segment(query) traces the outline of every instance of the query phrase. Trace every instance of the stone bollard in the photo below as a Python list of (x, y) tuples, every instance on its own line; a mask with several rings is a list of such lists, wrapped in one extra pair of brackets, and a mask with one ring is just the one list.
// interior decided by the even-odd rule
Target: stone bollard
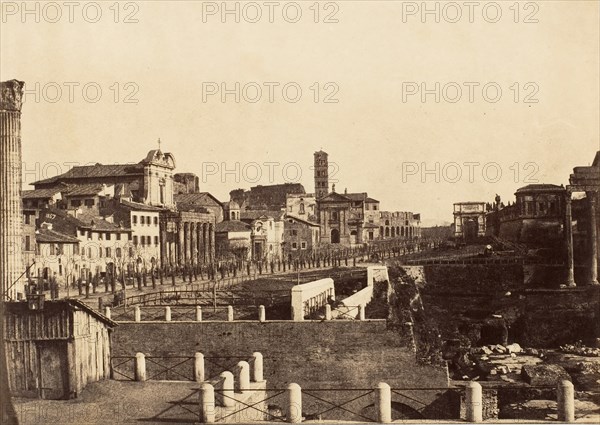
[(331, 304), (326, 304), (325, 307), (325, 320), (332, 320)]
[(229, 305), (227, 308), (227, 321), (234, 321), (234, 313), (233, 306)]
[(201, 306), (196, 306), (196, 321), (201, 322), (202, 320), (202, 310)]
[(557, 400), (558, 420), (561, 422), (567, 422), (565, 423), (575, 422), (574, 392), (574, 387), (572, 383), (568, 380), (564, 380), (559, 383), (557, 391)]
[(263, 381), (263, 357), (261, 353), (259, 352), (254, 352), (252, 355), (254, 359), (253, 363), (252, 374), (252, 380), (255, 382), (259, 382)]
[(222, 387), (222, 396), (223, 400), (222, 402), (224, 407), (232, 407), (235, 405), (234, 392), (234, 378), (232, 373), (228, 371), (224, 371), (219, 375), (223, 382)]
[(467, 383), (466, 388), (466, 421), (470, 423), (478, 423), (483, 421), (482, 387), (479, 383), (471, 381)]
[(108, 306), (105, 307), (105, 312), (104, 312), (106, 317), (109, 319), (111, 319), (111, 308)]
[(145, 355), (142, 353), (137, 352), (135, 356), (135, 369), (134, 371), (135, 381), (145, 381), (147, 377), (146, 374), (146, 368)]
[(194, 373), (195, 381), (198, 382), (203, 382), (205, 379), (205, 367), (204, 356), (201, 352), (196, 352), (195, 354), (194, 369)]
[(134, 318), (135, 322), (141, 322), (141, 311), (139, 306), (136, 306), (134, 309)]
[(360, 305), (358, 306), (359, 312), (359, 320), (363, 321), (366, 320), (365, 314), (365, 310), (366, 306), (362, 305)]
[(250, 367), (248, 362), (244, 361), (240, 361), (237, 365), (236, 371), (236, 375), (234, 378), (235, 383), (237, 392), (242, 392), (250, 390)]
[(165, 321), (171, 322), (171, 308), (170, 306), (166, 306), (165, 309)]
[(294, 383), (289, 383), (287, 390), (287, 414), (286, 418), (288, 423), (302, 423), (302, 399), (301, 388), (298, 384)]
[(212, 384), (206, 383), (202, 383), (200, 391), (200, 418), (202, 423), (215, 423), (215, 397), (214, 388)]
[(265, 307), (262, 305), (260, 305), (258, 309), (258, 317), (260, 322), (265, 322), (266, 320), (266, 314)]
[(391, 390), (390, 386), (386, 383), (380, 382), (377, 387), (375, 391), (375, 406), (377, 410), (377, 422), (382, 423), (392, 423), (391, 408)]

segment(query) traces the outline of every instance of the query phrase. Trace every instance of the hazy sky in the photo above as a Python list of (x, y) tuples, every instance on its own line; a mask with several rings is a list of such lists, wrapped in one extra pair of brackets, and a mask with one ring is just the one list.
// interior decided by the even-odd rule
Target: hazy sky
[[(581, 1), (496, 2), (425, 2), (432, 13), (423, 14), (423, 2), (382, 1), (290, 2), (226, 2), (232, 13), (222, 16), (223, 2), (192, 1), (86, 2), (26, 3), (30, 13), (24, 13), (22, 2), (2, 2), (0, 80), (23, 79), (28, 90), (22, 116), (24, 183), (66, 172), (71, 164), (139, 162), (162, 139), (161, 149), (174, 153), (178, 172), (194, 172), (201, 177), (201, 188), (225, 201), (233, 188), (290, 181), (303, 183), (308, 191), (314, 191), (311, 166), (314, 151), (324, 149), (335, 164), (336, 191), (364, 192), (381, 201), (381, 209), (420, 212), (426, 223), (452, 220), (452, 202), (476, 200), (491, 201), (496, 193), (511, 201), (517, 188), (531, 182), (566, 184), (573, 166), (589, 165), (600, 145), (599, 100), (599, 2)], [(221, 88), (230, 90), (223, 102)], [(423, 100), (421, 90), (430, 90)]]

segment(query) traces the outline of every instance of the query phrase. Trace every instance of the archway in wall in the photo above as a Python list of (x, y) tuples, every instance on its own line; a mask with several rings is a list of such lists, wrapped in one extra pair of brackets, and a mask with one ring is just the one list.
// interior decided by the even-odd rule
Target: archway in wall
[[(419, 411), (403, 403), (393, 401), (391, 402), (392, 412), (392, 420), (422, 419), (426, 419)], [(361, 409), (361, 415), (365, 417), (374, 419), (377, 417), (377, 413), (374, 404), (371, 404)]]
[(351, 244), (358, 244), (358, 236), (357, 231), (351, 231)]
[(331, 232), (331, 243), (335, 244), (339, 244), (340, 242), (340, 234), (338, 229), (332, 229)]
[(472, 241), (476, 239), (478, 234), (478, 224), (476, 219), (468, 219), (463, 222), (463, 232), (465, 241)]

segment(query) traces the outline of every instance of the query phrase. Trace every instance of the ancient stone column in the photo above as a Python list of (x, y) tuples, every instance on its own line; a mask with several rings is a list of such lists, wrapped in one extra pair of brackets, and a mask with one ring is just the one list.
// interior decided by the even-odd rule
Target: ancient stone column
[(599, 285), (598, 278), (598, 263), (597, 259), (598, 255), (597, 229), (596, 212), (596, 198), (597, 192), (586, 192), (586, 196), (588, 199), (589, 204), (590, 224), (590, 261), (589, 259), (590, 268), (589, 275), (590, 273), (589, 284), (592, 285)]
[(0, 82), (0, 194), (0, 274), (2, 295), (3, 299), (17, 300), (17, 294), (24, 294), (24, 281), (19, 278), (25, 269), (23, 263), (21, 246), (22, 242), (21, 176), (21, 112), (23, 88), (24, 83), (16, 80)]
[(192, 222), (191, 221), (189, 230), (190, 238), (190, 263), (195, 265), (196, 261), (196, 223)]
[(184, 238), (183, 223), (179, 222), (177, 225), (177, 263), (180, 265), (184, 264), (183, 263), (183, 252)]
[(564, 286), (572, 287), (576, 286), (574, 279), (574, 268), (573, 245), (572, 218), (572, 207), (571, 192), (567, 190), (565, 201), (565, 240), (567, 255), (567, 278)]

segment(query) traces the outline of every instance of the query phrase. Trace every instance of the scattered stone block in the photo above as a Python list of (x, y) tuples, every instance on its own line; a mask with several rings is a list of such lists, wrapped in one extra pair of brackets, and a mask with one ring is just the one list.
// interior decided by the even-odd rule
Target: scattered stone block
[(482, 349), (483, 354), (488, 355), (492, 354), (493, 352), (492, 350), (485, 346), (483, 346)]
[(498, 353), (506, 353), (507, 350), (506, 349), (503, 345), (499, 344), (494, 347), (495, 349)]
[(518, 343), (513, 343), (506, 346), (506, 348), (509, 353), (520, 353), (523, 351), (521, 347)]
[(571, 381), (570, 375), (566, 372), (564, 368), (558, 365), (552, 364), (540, 364), (538, 365), (524, 365), (521, 370), (521, 374), (524, 381), (533, 386), (554, 386), (563, 380), (567, 380)]

